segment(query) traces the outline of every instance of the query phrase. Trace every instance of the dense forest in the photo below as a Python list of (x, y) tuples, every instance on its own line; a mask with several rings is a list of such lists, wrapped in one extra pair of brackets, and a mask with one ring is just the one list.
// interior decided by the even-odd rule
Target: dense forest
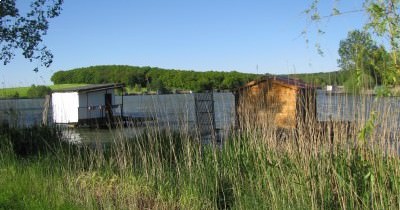
[(107, 65), (105, 66), (94, 66), (82, 68), (79, 68), (67, 71), (58, 71), (51, 77), (51, 81), (55, 84), (60, 84), (83, 83), (90, 84), (113, 83), (124, 83), (129, 87), (145, 87), (152, 90), (171, 90), (175, 89), (199, 91), (205, 90), (216, 89), (222, 90), (227, 89), (232, 89), (258, 77), (260, 75), (240, 73), (235, 71), (227, 72), (219, 72), (215, 71), (201, 72), (189, 71), (170, 69), (165, 69), (154, 67), (141, 67), (121, 65)]
[[(141, 67), (122, 65), (106, 65), (104, 66), (94, 66), (74, 69), (66, 71), (59, 71), (54, 74), (51, 79), (54, 84), (79, 84), (124, 83), (131, 88), (146, 88), (152, 90), (163, 90), (168, 91), (176, 89), (199, 91), (213, 89), (224, 90), (229, 89), (233, 89), (242, 85), (249, 81), (261, 76), (262, 75), (240, 73), (235, 71), (229, 72), (221, 72), (215, 71), (201, 72), (159, 68), (155, 67)], [(336, 71), (332, 72), (327, 72), (300, 74), (293, 74), (289, 76), (301, 79), (306, 82), (319, 86), (324, 86), (328, 84), (341, 85), (349, 78), (350, 72), (346, 71)]]

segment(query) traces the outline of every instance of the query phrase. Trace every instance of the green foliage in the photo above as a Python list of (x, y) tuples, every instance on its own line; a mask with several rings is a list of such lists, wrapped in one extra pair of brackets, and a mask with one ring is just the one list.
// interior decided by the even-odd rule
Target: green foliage
[[(351, 72), (343, 71), (334, 71), (332, 72), (323, 72), (315, 73), (295, 74), (289, 75), (293, 77), (298, 78), (306, 82), (314, 85), (324, 87), (322, 86), (329, 85), (344, 85), (344, 84), (351, 74)], [(284, 75), (284, 76), (288, 76), (288, 75)]]
[(12, 97), (13, 98), (19, 98), (19, 93), (17, 92), (15, 92)]
[(163, 94), (167, 92), (168, 91), (163, 81), (159, 79), (157, 79), (153, 81), (149, 84), (148, 89), (156, 91), (161, 94)]
[(359, 144), (362, 145), (365, 143), (370, 136), (374, 130), (376, 126), (376, 117), (377, 113), (375, 111), (371, 111), (369, 119), (366, 121), (364, 127), (362, 127), (362, 128), (358, 134), (358, 136)]
[(133, 87), (133, 91), (137, 93), (141, 92), (142, 88), (140, 84), (135, 84), (134, 89)]
[(49, 94), (50, 94), (52, 90), (47, 86), (40, 85), (36, 86), (37, 85), (33, 85), (28, 89), (27, 94), (27, 96), (31, 98), (40, 98), (44, 97)]
[(379, 97), (388, 97), (393, 95), (393, 94), (390, 89), (386, 86), (376, 86), (374, 89), (374, 93)]
[(346, 92), (353, 93), (360, 93), (361, 90), (370, 89), (374, 88), (375, 84), (373, 77), (367, 74), (363, 74), (359, 75), (355, 73), (351, 74), (344, 84), (344, 89), (345, 87)]
[[(359, 9), (346, 11), (347, 8), (337, 8), (339, 0), (332, 0), (333, 4), (332, 13), (327, 15), (320, 15), (320, 9), (327, 9), (320, 5), (320, 0), (312, 0), (310, 6), (304, 11), (310, 21), (315, 23), (317, 27), (316, 31), (320, 31), (320, 23), (323, 18), (313, 18), (316, 17), (330, 17), (340, 15), (346, 15), (346, 13), (363, 12), (366, 19), (363, 31), (357, 30), (349, 32), (347, 39), (342, 41), (340, 45), (339, 53), (341, 57), (338, 62), (343, 70), (351, 70), (362, 71), (357, 74), (361, 75), (367, 73), (374, 77), (377, 84), (388, 85), (399, 84), (400, 72), (399, 58), (400, 46), (400, 1), (394, 0), (365, 0), (358, 2)], [(385, 46), (381, 46), (377, 47), (376, 42), (385, 43)], [(369, 32), (375, 34), (372, 38)], [(303, 34), (307, 34), (306, 30)]]
[(131, 87), (138, 85), (142, 87), (148, 87), (151, 89), (156, 90), (162, 86), (164, 90), (181, 89), (197, 91), (200, 91), (212, 89), (233, 89), (242, 85), (251, 80), (255, 79), (258, 75), (240, 73), (235, 71), (229, 72), (218, 72), (214, 71), (202, 72), (188, 71), (169, 69), (163, 69), (155, 67), (142, 67), (115, 65), (110, 65), (108, 66), (96, 66), (84, 68), (80, 68), (67, 71), (59, 71), (54, 74), (51, 79), (54, 84), (75, 83), (85, 83), (89, 84), (108, 83), (124, 83)]
[[(47, 32), (49, 25), (49, 20), (59, 15), (61, 11), (61, 6), (64, 0), (37, 0), (29, 1), (31, 7), (22, 3), (16, 4), (16, 0), (0, 0), (0, 49), (1, 47), (0, 56), (0, 60), (2, 60), (5, 66), (11, 61), (15, 55), (15, 49), (21, 50), (23, 56), (31, 62), (35, 60), (39, 61), (42, 66), (49, 67), (52, 62), (53, 56), (46, 46), (42, 45), (42, 38)], [(24, 7), (24, 11), (29, 8), (26, 13), (21, 14), (18, 7)], [(33, 70), (38, 71), (38, 67)]]
[(340, 41), (338, 53), (339, 53), (340, 58), (338, 61), (339, 66), (343, 70), (355, 70), (358, 68), (363, 68), (364, 72), (369, 70), (370, 66), (371, 55), (374, 53), (372, 52), (378, 49), (376, 43), (372, 39), (370, 34), (364, 31), (355, 30), (349, 32), (346, 39)]
[[(339, 50), (338, 50), (340, 58), (338, 61), (338, 63), (342, 70), (347, 71), (351, 71), (356, 75), (361, 76), (370, 75), (375, 81), (376, 85), (384, 84), (388, 84), (387, 76), (390, 71), (390, 57), (383, 46), (378, 47), (374, 41), (369, 33), (364, 31), (355, 30), (349, 32), (347, 38), (341, 41), (340, 44)], [(357, 77), (356, 79), (357, 81), (355, 84), (365, 88), (365, 84), (361, 84), (361, 80), (364, 78)]]

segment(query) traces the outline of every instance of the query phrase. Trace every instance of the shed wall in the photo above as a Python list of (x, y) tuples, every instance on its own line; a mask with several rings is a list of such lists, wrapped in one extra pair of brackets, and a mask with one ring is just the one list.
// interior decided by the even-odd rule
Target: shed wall
[[(79, 95), (79, 119), (84, 119), (99, 118), (104, 116), (104, 110), (100, 110), (99, 106), (105, 106), (105, 94), (109, 93), (110, 94), (112, 95), (112, 104), (115, 104), (114, 90), (103, 90), (101, 91), (81, 93)], [(94, 109), (92, 109), (88, 110), (88, 107), (94, 107)]]
[(237, 104), (237, 115), (239, 121), (242, 126), (263, 126), (287, 128), (296, 128), (296, 103), (297, 89), (285, 86), (270, 80), (267, 80), (250, 87), (241, 90), (235, 95), (238, 97)]
[(267, 97), (269, 102), (274, 101), (274, 102), (269, 104), (273, 105), (269, 109), (275, 114), (274, 121), (277, 127), (288, 128), (296, 128), (296, 101), (297, 89), (295, 89), (279, 85), (280, 84), (273, 83), (271, 90), (267, 93)]
[(52, 97), (53, 121), (56, 123), (78, 123), (78, 114), (79, 100), (78, 93), (76, 92), (67, 92), (65, 93), (54, 93), (53, 92)]

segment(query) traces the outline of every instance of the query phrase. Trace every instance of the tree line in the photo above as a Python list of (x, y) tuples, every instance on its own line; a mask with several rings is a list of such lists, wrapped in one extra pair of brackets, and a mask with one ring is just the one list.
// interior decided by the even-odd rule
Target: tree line
[[(344, 85), (345, 83), (348, 79), (351, 74), (351, 72), (347, 71), (334, 71), (330, 72), (326, 72), (310, 73), (306, 73), (292, 74), (289, 76), (300, 79), (305, 82), (311, 84), (318, 86), (323, 87), (327, 85)], [(286, 76), (288, 75), (284, 75), (282, 76)]]
[(254, 74), (240, 73), (235, 71), (227, 72), (212, 71), (204, 72), (187, 71), (171, 69), (165, 69), (154, 67), (142, 67), (122, 65), (104, 65), (102, 66), (94, 66), (74, 69), (66, 71), (59, 71), (53, 74), (51, 81), (55, 84), (66, 84), (81, 83), (92, 84), (115, 83), (123, 83), (132, 88), (135, 87), (145, 87), (151, 90), (171, 90), (176, 89), (187, 90), (191, 90), (196, 92), (201, 91), (215, 89), (222, 90), (229, 89), (233, 89), (242, 85), (251, 80), (256, 79), (259, 75)]

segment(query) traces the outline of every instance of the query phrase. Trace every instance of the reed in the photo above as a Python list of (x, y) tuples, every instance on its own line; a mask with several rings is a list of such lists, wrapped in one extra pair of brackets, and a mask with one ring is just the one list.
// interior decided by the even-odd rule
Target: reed
[[(335, 111), (331, 117), (322, 123), (307, 119), (295, 130), (281, 130), (270, 123), (259, 124), (226, 131), (227, 138), (220, 145), (216, 143), (204, 144), (183, 120), (175, 125), (149, 125), (143, 131), (132, 137), (128, 137), (123, 134), (123, 128), (113, 130), (113, 140), (106, 146), (100, 143), (88, 144), (66, 144), (58, 128), (2, 129), (0, 137), (0, 209), (266, 209), (400, 209), (400, 166), (398, 141), (399, 113), (394, 107), (392, 99), (383, 98), (384, 103), (378, 103), (370, 98), (342, 97), (335, 98)], [(335, 116), (344, 115), (349, 118), (350, 124), (335, 121)]]

